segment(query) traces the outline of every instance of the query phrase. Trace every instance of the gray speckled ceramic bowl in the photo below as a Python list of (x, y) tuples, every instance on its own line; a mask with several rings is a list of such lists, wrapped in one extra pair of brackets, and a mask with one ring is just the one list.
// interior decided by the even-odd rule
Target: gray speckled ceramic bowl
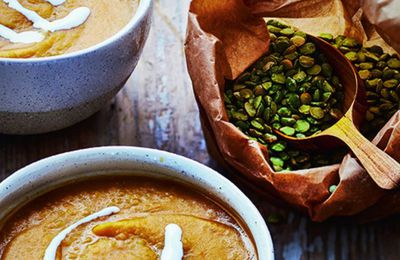
[(97, 111), (119, 91), (131, 74), (137, 64), (149, 32), (151, 24), (152, 0), (141, 0), (138, 9), (131, 21), (120, 31), (112, 37), (101, 43), (84, 50), (58, 56), (41, 58), (17, 59), (0, 58), (0, 133), (9, 134), (32, 134), (48, 132), (68, 127), (88, 117)]
[(215, 171), (201, 164), (189, 159), (173, 154), (157, 150), (132, 147), (101, 147), (76, 151), (53, 156), (30, 165), (18, 171), (0, 184), (0, 229), (7, 216), (31, 200), (57, 187), (81, 180), (101, 176), (107, 176), (119, 174), (131, 177), (140, 176), (149, 176), (172, 179), (183, 182), (229, 206), (242, 220), (253, 237), (255, 246), (260, 260), (274, 260), (273, 246), (270, 234), (264, 220), (254, 205), (235, 185)]

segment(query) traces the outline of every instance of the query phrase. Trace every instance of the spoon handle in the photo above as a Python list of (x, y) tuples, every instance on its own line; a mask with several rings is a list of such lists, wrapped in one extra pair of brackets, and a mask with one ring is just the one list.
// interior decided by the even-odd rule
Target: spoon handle
[(327, 134), (338, 138), (347, 144), (371, 177), (379, 187), (389, 190), (399, 187), (400, 183), (400, 164), (387, 154), (374, 145), (359, 132), (350, 119), (344, 116), (333, 126), (327, 130)]

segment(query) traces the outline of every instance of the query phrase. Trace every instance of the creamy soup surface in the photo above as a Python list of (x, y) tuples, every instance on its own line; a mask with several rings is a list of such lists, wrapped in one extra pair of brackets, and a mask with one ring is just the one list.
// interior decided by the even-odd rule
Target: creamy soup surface
[[(64, 230), (85, 217), (109, 207), (119, 207), (119, 212), (98, 218), (78, 226), (69, 233), (57, 248), (56, 259), (159, 259), (167, 247), (165, 243), (171, 243), (166, 236), (166, 227), (172, 224), (181, 229), (181, 248), (183, 252), (183, 259), (257, 259), (251, 240), (238, 222), (222, 208), (206, 197), (183, 185), (163, 180), (141, 178), (133, 180), (126, 177), (117, 177), (72, 184), (49, 193), (29, 203), (9, 218), (0, 231), (0, 259), (20, 260), (31, 259), (43, 259), (51, 241)], [(179, 251), (176, 245), (171, 251)]]
[(67, 0), (58, 5), (53, 3), (61, 0), (12, 0), (22, 5), (22, 7), (35, 12), (41, 17), (50, 22), (64, 18), (70, 14), (75, 9), (84, 7), (91, 11), (87, 19), (75, 27), (69, 29), (59, 30), (53, 32), (34, 27), (32, 21), (19, 11), (12, 7), (4, 0), (0, 0), (0, 26), (2, 25), (4, 30), (10, 29), (18, 33), (30, 31), (36, 33), (40, 32), (44, 35), (44, 39), (38, 42), (28, 43), (15, 42), (5, 38), (5, 33), (0, 39), (0, 57), (13, 58), (20, 58), (39, 57), (59, 55), (85, 49), (101, 42), (109, 38), (118, 32), (132, 19), (139, 4), (139, 0)]

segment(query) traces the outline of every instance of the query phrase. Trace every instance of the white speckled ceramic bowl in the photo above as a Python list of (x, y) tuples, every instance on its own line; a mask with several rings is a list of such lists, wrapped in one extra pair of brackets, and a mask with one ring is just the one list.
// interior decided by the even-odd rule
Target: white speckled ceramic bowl
[(132, 177), (137, 176), (151, 176), (172, 179), (188, 184), (210, 196), (216, 198), (236, 212), (237, 216), (241, 218), (253, 237), (256, 249), (260, 260), (274, 260), (273, 246), (270, 234), (264, 220), (254, 205), (235, 185), (215, 171), (197, 162), (177, 155), (162, 151), (144, 148), (128, 147), (101, 147), (76, 151), (53, 156), (30, 165), (18, 171), (0, 184), (0, 228), (6, 217), (31, 200), (53, 189), (76, 181), (99, 176), (106, 176), (119, 174)]
[(149, 32), (151, 24), (152, 0), (141, 0), (138, 9), (129, 23), (114, 36), (99, 44), (83, 50), (58, 56), (50, 57), (23, 59), (16, 59), (0, 58), (0, 133), (9, 134), (32, 134), (48, 132), (64, 128), (74, 124), (88, 117), (97, 111), (119, 91), (131, 74), (137, 64)]

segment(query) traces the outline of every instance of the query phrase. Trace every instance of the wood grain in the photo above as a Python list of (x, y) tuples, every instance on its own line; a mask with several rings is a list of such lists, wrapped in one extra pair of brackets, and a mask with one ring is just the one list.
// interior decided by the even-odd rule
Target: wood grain
[[(209, 158), (202, 133), (197, 109), (192, 91), (191, 83), (187, 73), (183, 50), (188, 4), (188, 0), (179, 1), (173, 0), (155, 0), (154, 25), (141, 60), (131, 79), (117, 97), (94, 116), (77, 125), (61, 131), (44, 135), (26, 136), (0, 136), (0, 179), (3, 179), (16, 170), (36, 160), (58, 153), (88, 147), (108, 145), (132, 145), (157, 148), (177, 153), (201, 162), (219, 170), (218, 166)], [(398, 259), (400, 255), (400, 223), (397, 217), (366, 225), (358, 225), (336, 222), (331, 222), (320, 224), (311, 222), (300, 214), (275, 207), (250, 192), (246, 192), (258, 207), (266, 218), (272, 213), (280, 213), (287, 219), (280, 224), (269, 225), (273, 237), (277, 259)]]
[(352, 151), (377, 185), (383, 189), (387, 189), (389, 190), (398, 188), (400, 181), (400, 164), (383, 151), (373, 144), (360, 133), (349, 118), (346, 115), (334, 125), (322, 133), (335, 137), (343, 141)]

